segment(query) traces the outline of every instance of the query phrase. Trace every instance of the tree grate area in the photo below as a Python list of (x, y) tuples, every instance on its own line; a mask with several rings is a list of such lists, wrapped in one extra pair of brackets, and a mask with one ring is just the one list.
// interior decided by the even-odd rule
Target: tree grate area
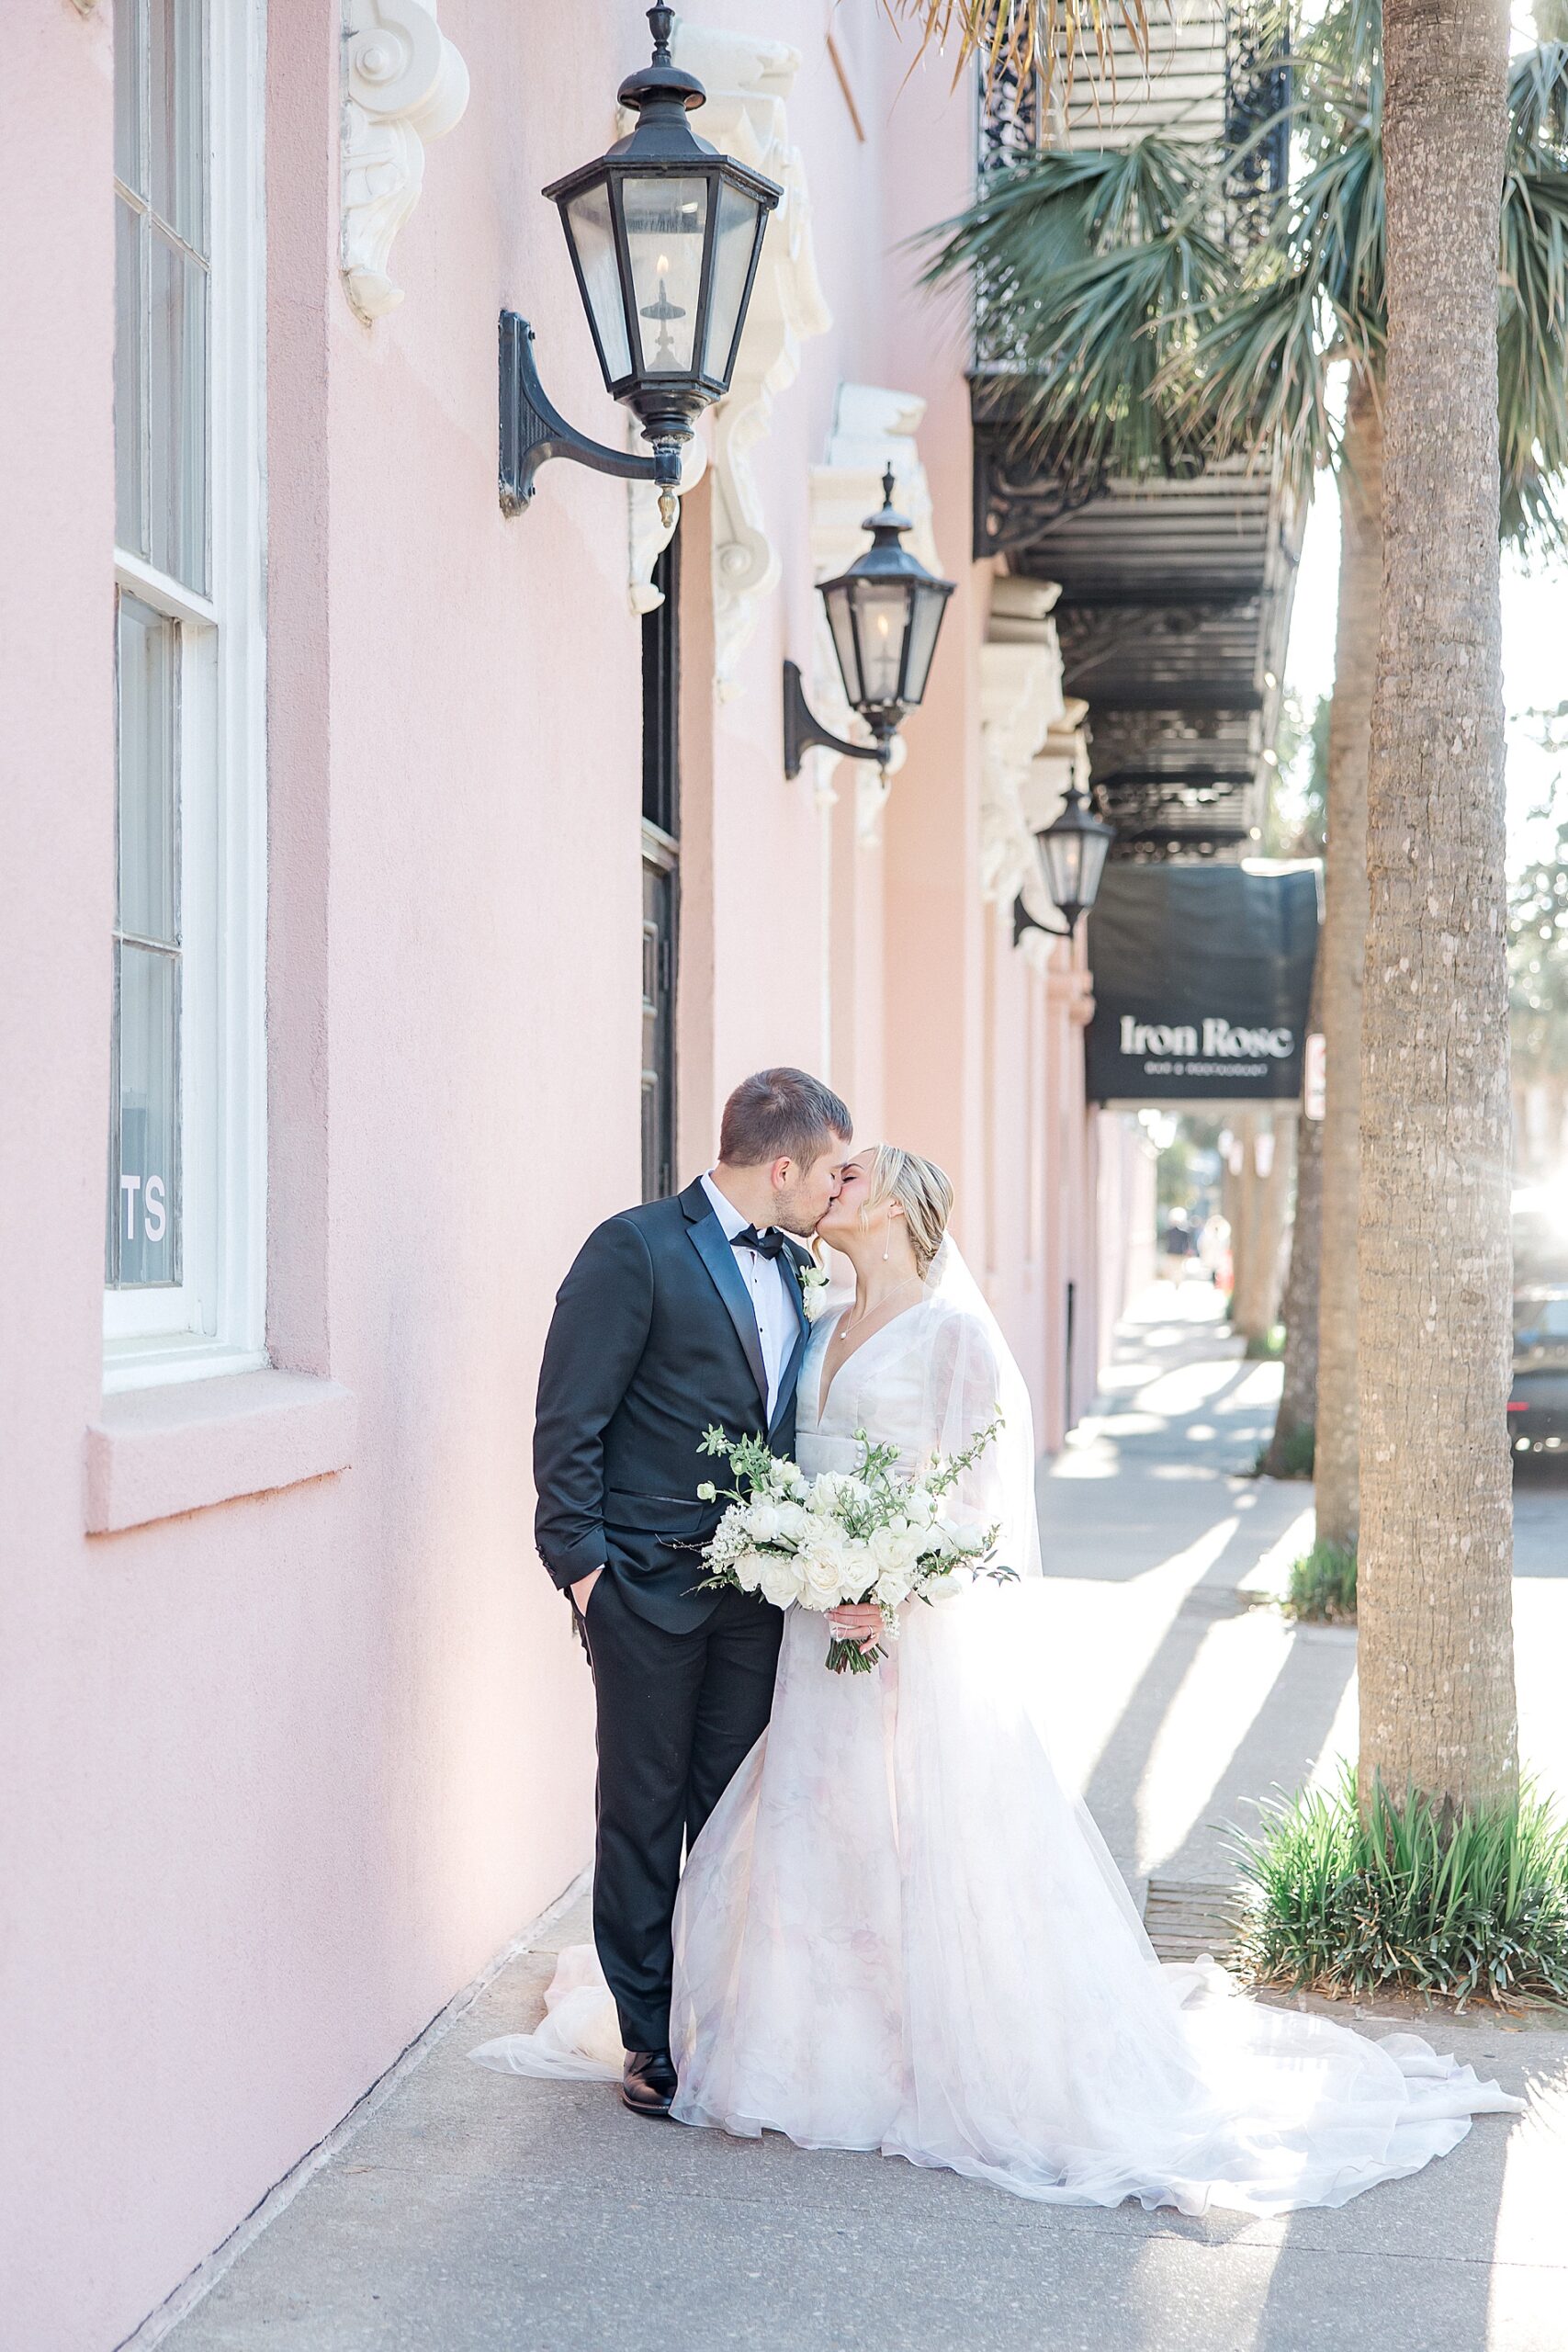
[(1158, 1958), (1164, 1962), (1190, 1962), (1206, 1953), (1222, 1962), (1234, 1951), (1236, 1939), (1235, 1908), (1239, 1894), (1235, 1882), (1200, 1883), (1150, 1879), (1145, 1904), (1145, 1926)]

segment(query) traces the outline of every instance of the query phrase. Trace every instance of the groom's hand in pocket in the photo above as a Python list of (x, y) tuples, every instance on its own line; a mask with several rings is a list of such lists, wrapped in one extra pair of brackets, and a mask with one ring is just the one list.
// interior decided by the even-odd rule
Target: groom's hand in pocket
[(604, 1571), (602, 1566), (593, 1570), (569, 1588), (571, 1599), (580, 1616), (584, 1615), (593, 1587)]

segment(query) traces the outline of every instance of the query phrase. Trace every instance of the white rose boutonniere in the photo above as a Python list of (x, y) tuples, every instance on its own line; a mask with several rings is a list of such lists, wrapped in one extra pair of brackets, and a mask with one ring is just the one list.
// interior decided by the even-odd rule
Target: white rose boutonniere
[(796, 1277), (801, 1288), (803, 1306), (808, 1323), (815, 1322), (825, 1310), (829, 1279), (829, 1272), (813, 1259), (795, 1259), (795, 1263)]

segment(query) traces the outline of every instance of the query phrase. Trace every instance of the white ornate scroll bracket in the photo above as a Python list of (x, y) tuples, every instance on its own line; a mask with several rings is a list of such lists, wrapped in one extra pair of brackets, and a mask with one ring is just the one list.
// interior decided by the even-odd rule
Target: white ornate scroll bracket
[(348, 300), (367, 324), (397, 308), (404, 294), (389, 275), (390, 245), (418, 202), (423, 183), (425, 146), (455, 127), (468, 103), (469, 81), (464, 58), (437, 25), (435, 0), (344, 0), (344, 85), (342, 153), (341, 264)]
[[(658, 559), (673, 537), (679, 522), (679, 506), (674, 520), (667, 525), (661, 520), (659, 492), (651, 482), (634, 481), (628, 483), (628, 598), (633, 614), (639, 616), (657, 608), (663, 601), (662, 592), (653, 585), (652, 576)], [(699, 432), (682, 446), (679, 497), (682, 498), (699, 484), (709, 466), (708, 450)], [(648, 447), (634, 418), (627, 421), (626, 446), (633, 452), (646, 455)]]

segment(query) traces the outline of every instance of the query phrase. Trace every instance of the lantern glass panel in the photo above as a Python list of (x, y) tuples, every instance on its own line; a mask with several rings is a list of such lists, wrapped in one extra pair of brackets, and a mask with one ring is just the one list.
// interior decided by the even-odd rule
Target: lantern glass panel
[(846, 697), (852, 707), (858, 707), (865, 698), (862, 691), (858, 651), (850, 608), (850, 592), (847, 584), (840, 584), (827, 592), (825, 596), (828, 616), (843, 680)]
[(572, 197), (564, 208), (567, 225), (585, 288), (607, 387), (628, 377), (632, 372), (607, 184), (600, 179)]
[(1046, 888), (1057, 908), (1080, 907), (1085, 903), (1082, 885), (1085, 836), (1076, 829), (1069, 831), (1049, 831), (1040, 843)]
[(709, 205), (709, 183), (705, 176), (634, 175), (622, 181), (622, 201), (644, 376), (689, 375), (695, 372), (695, 344)]
[(1092, 906), (1097, 898), (1111, 842), (1106, 832), (1098, 831), (1086, 837), (1082, 857), (1081, 876), (1082, 904), (1087, 907)]
[(911, 591), (913, 608), (903, 700), (908, 707), (919, 706), (922, 698), (947, 600), (945, 589), (937, 583), (915, 582)]
[(712, 293), (702, 368), (705, 374), (728, 385), (734, 363), (737, 336), (757, 236), (760, 205), (755, 198), (725, 183), (720, 183)]
[(909, 622), (909, 590), (907, 582), (861, 578), (855, 582), (854, 596), (859, 639), (863, 700), (867, 707), (888, 707), (899, 704), (905, 642)]

